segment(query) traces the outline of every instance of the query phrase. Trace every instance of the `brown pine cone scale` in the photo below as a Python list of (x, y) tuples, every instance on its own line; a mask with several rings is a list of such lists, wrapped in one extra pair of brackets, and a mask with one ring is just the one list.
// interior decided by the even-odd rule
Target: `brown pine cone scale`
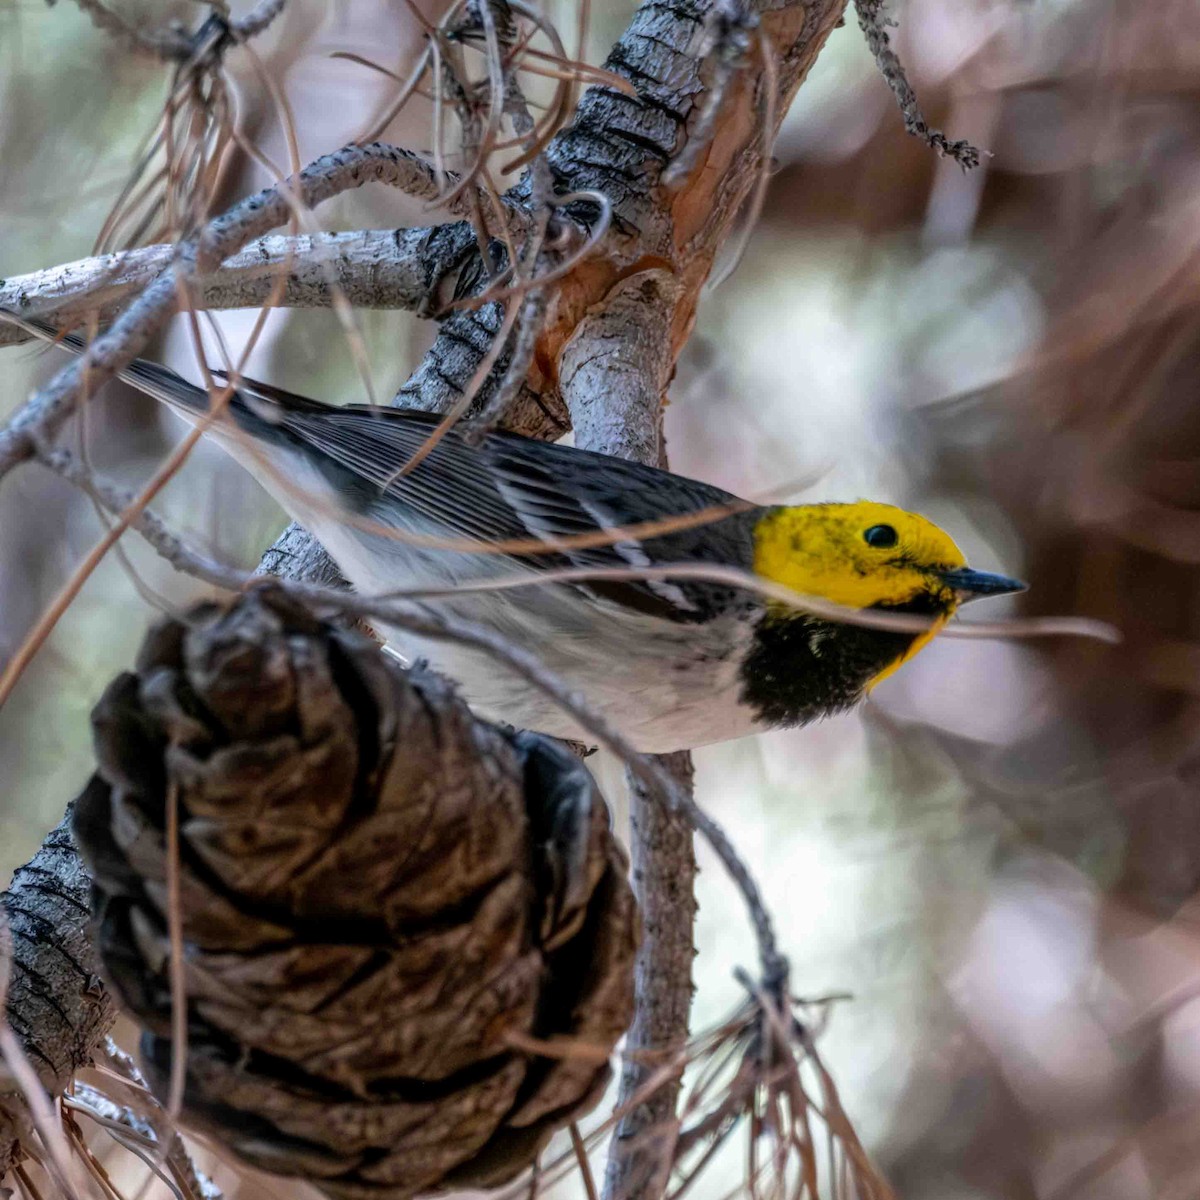
[(335, 1196), (407, 1196), (427, 1190), (504, 1183), (529, 1165), (553, 1132), (598, 1102), (610, 1071), (593, 1053), (563, 1058), (536, 1054), (536, 1041), (559, 1038), (611, 1050), (631, 1019), (633, 962), (638, 925), (623, 852), (612, 836), (607, 808), (584, 764), (547, 739), (503, 730), (476, 720), (444, 681), (421, 670), (403, 670), (366, 637), (321, 623), (280, 591), (264, 588), (155, 629), (132, 671), (111, 683), (92, 715), (99, 768), (75, 806), (74, 834), (93, 871), (98, 943), (110, 985), (144, 1029), (143, 1056), (156, 1090), (167, 1088), (172, 1060), (166, 829), (168, 807), (177, 805), (187, 1019), (185, 1116), (258, 1167), (311, 1180)]

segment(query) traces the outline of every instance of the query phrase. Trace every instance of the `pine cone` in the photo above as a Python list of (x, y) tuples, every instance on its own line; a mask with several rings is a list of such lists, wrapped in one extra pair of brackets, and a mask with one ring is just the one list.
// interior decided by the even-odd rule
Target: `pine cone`
[[(324, 625), (278, 591), (260, 588), (228, 607), (204, 606), (185, 625), (168, 621), (146, 639), (136, 670), (112, 682), (92, 715), (99, 768), (76, 805), (74, 834), (93, 871), (99, 950), (112, 988), (144, 1027), (142, 1053), (155, 1090), (165, 1091), (171, 1060), (165, 833), (167, 806), (177, 803), (188, 1025), (185, 1114), (257, 1167), (306, 1178), (336, 1196), (391, 1195), (506, 1182), (528, 1166), (553, 1132), (598, 1102), (610, 1073), (605, 1057), (630, 1021), (637, 918), (623, 853), (611, 835), (607, 809), (586, 768), (552, 741), (483, 724), (437, 676), (396, 666), (363, 636)], [(599, 1048), (599, 1054), (540, 1056), (530, 1042), (560, 1037)]]

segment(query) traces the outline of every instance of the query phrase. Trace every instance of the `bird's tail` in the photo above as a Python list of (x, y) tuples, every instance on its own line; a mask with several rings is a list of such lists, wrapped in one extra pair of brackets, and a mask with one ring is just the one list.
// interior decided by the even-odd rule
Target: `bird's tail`
[[(132, 386), (175, 409), (191, 419), (208, 411), (209, 399), (207, 391), (189, 382), (169, 368), (146, 360), (137, 359), (116, 373), (118, 377)], [(6, 309), (0, 309), (0, 321), (11, 324), (39, 339), (81, 355), (87, 349), (87, 343), (80, 335), (73, 333), (62, 333), (46, 322), (21, 316)]]

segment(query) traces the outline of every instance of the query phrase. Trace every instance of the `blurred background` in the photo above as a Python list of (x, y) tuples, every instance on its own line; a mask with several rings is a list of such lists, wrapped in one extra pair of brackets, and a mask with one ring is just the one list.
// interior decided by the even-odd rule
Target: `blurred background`
[[(969, 615), (1084, 614), (1116, 623), (1124, 644), (939, 640), (851, 716), (697, 752), (699, 798), (726, 827), (765, 886), (804, 995), (844, 992), (820, 1045), (864, 1140), (900, 1195), (925, 1200), (1186, 1200), (1200, 1193), (1200, 409), (1200, 8), (1183, 0), (910, 0), (892, 5), (895, 42), (932, 123), (988, 152), (970, 176), (908, 137), (853, 21), (834, 34), (783, 127), (764, 214), (735, 273), (707, 297), (672, 390), (666, 430), (672, 467), (749, 497), (888, 500), (924, 512), (954, 533), (973, 564), (1028, 578), (1031, 592)], [(165, 94), (162, 68), (116, 47), (70, 4), (0, 1), (0, 276), (87, 256)], [(95, 573), (0, 715), (0, 865), (6, 874), (30, 855), (90, 771), (87, 714), (107, 679), (128, 663), (157, 605), (179, 605), (200, 594), (132, 538)], [(330, 53), (354, 50), (403, 71), (419, 32), (402, 2), (296, 0), (258, 50), (292, 106), (305, 161), (351, 138), (388, 93), (388, 81)], [(101, 532), (91, 504), (37, 467), (8, 478), (0, 495), (0, 656), (9, 654)], [(247, 567), (283, 524), (279, 510), (218, 451), (203, 448), (170, 486), (163, 508), (178, 526)], [(362, 385), (335, 319), (325, 311), (272, 318), (247, 371), (325, 398), (363, 399)], [(739, 904), (716, 863), (702, 852), (695, 1027), (714, 1023), (741, 997), (730, 971), (751, 952)], [(151, 402), (112, 387), (88, 411), (94, 464), (128, 483), (147, 477), (180, 432)], [(360, 315), (378, 395), (389, 396), (419, 359), (432, 332), (405, 313)], [(327, 229), (424, 223), (421, 208), (384, 189), (368, 189), (320, 210)], [(247, 129), (268, 155), (287, 162), (280, 124), (259, 76), (233, 55)], [(11, 411), (58, 363), (25, 348), (0, 351), (0, 415)], [(634, 5), (593, 4), (589, 59), (599, 62)], [(424, 149), (429, 115), (416, 103), (388, 130), (389, 139)], [(726, 1163), (692, 1192), (715, 1200), (736, 1182), (744, 1164)], [(241, 161), (225, 185), (228, 201), (268, 180), (262, 169)], [(196, 6), (124, 3), (125, 14), (194, 19)], [(155, 351), (194, 377), (188, 344), (174, 331)], [(253, 313), (221, 317), (232, 339), (248, 330)], [(574, 0), (546, 6), (573, 29)], [(619, 807), (619, 771), (598, 768)], [(233, 1195), (240, 1179), (221, 1166), (217, 1180)]]

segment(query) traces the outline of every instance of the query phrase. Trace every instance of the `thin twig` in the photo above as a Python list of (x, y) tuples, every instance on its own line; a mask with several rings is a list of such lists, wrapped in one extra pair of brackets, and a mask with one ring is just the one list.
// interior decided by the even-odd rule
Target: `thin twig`
[(387, 599), (422, 600), (546, 585), (550, 582), (679, 580), (720, 584), (757, 594), (787, 609), (801, 612), (833, 622), (892, 632), (920, 634), (937, 628), (942, 639), (1027, 639), (1047, 637), (1075, 637), (1119, 645), (1123, 635), (1110, 623), (1090, 618), (1073, 616), (1021, 618), (992, 622), (941, 623), (938, 618), (880, 610), (853, 608), (796, 590), (740, 568), (697, 562), (681, 562), (634, 567), (558, 567), (531, 574), (525, 570), (508, 576), (458, 584), (453, 587), (415, 587), (387, 592)]
[(271, 187), (243, 201), (209, 223), (197, 237), (179, 247), (170, 266), (124, 311), (111, 328), (93, 342), (83, 360), (65, 367), (0, 430), (0, 476), (47, 444), (77, 406), (86, 374), (93, 390), (132, 360), (178, 306), (177, 281), (212, 272), (224, 260), (255, 238), (286, 222), (296, 201), (309, 209), (336, 194), (371, 181), (385, 182), (419, 195), (435, 196), (437, 187), (422, 159), (396, 147), (376, 142), (368, 147), (351, 146), (316, 161), (281, 187)]
[(599, 1200), (599, 1195), (593, 1175), (587, 1149), (576, 1122), (571, 1122), (569, 1126), (569, 1133), (583, 1183), (587, 1200)]
[(177, 1122), (182, 1112), (187, 1073), (188, 1032), (188, 1006), (184, 960), (184, 940), (183, 915), (180, 887), (179, 814), (178, 788), (173, 776), (167, 790), (165, 835), (166, 851), (166, 877), (171, 1017), (171, 1063), (166, 1116), (173, 1122)]
[(287, 0), (259, 0), (258, 4), (242, 18), (231, 23), (231, 29), (235, 38), (240, 41), (255, 37), (269, 27), (285, 7)]
[(854, 0), (858, 21), (877, 64), (900, 107), (906, 132), (922, 140), (939, 154), (954, 159), (964, 171), (979, 167), (981, 152), (967, 140), (951, 141), (943, 132), (930, 127), (922, 112), (903, 66), (891, 45), (887, 29), (892, 24), (884, 13), (885, 0)]

